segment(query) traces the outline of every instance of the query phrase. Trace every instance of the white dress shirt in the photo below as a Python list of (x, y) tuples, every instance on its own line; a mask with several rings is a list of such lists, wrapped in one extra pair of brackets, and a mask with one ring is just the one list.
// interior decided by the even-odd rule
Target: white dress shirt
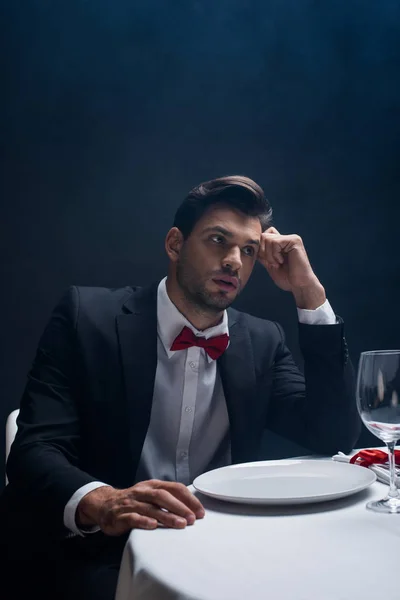
[[(136, 474), (132, 474), (132, 484), (151, 479), (180, 482), (189, 485), (197, 476), (206, 471), (230, 464), (231, 460), (228, 413), (216, 360), (211, 359), (202, 347), (191, 347), (186, 350), (170, 351), (172, 344), (185, 325), (197, 336), (208, 338), (228, 332), (228, 313), (224, 311), (221, 324), (203, 331), (197, 330), (178, 310), (169, 298), (166, 288), (166, 277), (159, 284), (157, 302), (157, 365), (150, 422)], [(82, 497), (92, 490), (108, 484), (101, 482), (92, 482), (77, 490), (66, 505), (64, 513), (64, 525), (74, 533), (84, 535), (75, 522), (75, 511)], [(297, 309), (300, 322), (308, 324), (336, 324), (336, 317), (327, 299), (324, 304), (315, 310)], [(89, 532), (98, 531), (97, 526)]]

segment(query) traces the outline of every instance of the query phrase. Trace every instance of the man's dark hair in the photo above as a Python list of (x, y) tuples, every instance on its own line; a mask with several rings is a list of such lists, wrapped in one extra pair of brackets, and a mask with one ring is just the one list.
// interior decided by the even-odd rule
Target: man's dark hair
[(261, 187), (248, 177), (235, 175), (218, 178), (202, 183), (192, 189), (176, 211), (173, 226), (178, 228), (186, 240), (198, 221), (210, 207), (220, 203), (236, 209), (249, 216), (258, 217), (264, 232), (272, 223), (272, 209)]

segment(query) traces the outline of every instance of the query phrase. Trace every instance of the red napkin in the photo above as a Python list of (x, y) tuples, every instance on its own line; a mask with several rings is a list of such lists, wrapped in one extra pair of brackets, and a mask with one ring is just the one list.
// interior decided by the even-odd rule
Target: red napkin
[[(384, 464), (388, 462), (388, 453), (384, 451), (376, 449), (364, 449), (357, 453), (350, 459), (350, 463), (359, 465), (364, 467), (368, 467), (373, 464)], [(400, 450), (394, 450), (395, 457), (395, 461), (396, 465), (400, 465)]]

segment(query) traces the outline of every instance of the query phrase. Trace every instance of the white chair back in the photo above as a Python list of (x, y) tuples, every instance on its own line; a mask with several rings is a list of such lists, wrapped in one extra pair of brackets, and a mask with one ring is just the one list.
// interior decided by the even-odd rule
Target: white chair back
[[(5, 460), (6, 464), (7, 461), (12, 443), (13, 443), (15, 436), (17, 432), (17, 425), (16, 420), (19, 413), (19, 408), (10, 413), (7, 419), (6, 424), (6, 439)], [(6, 475), (6, 485), (8, 484), (8, 480)]]

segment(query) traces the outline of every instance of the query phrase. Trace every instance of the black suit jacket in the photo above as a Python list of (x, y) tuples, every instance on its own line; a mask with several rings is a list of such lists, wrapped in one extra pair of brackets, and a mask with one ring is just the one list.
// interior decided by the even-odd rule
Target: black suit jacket
[[(21, 403), (17, 435), (9, 457), (7, 469), (9, 484), (7, 494), (24, 500), (25, 508), (29, 507), (33, 520), (44, 524), (53, 532), (63, 531), (63, 513), (65, 505), (78, 488), (92, 481), (101, 480), (119, 488), (130, 487), (133, 483), (149, 423), (157, 361), (157, 285), (144, 289), (127, 287), (120, 289), (72, 287), (56, 308), (42, 336)], [(353, 371), (348, 355), (342, 323), (326, 326), (299, 325), (299, 340), (305, 363), (305, 378), (296, 366), (286, 345), (282, 328), (277, 324), (228, 308), (230, 345), (218, 362), (229, 415), (233, 463), (258, 460), (263, 431), (267, 427), (319, 453), (348, 452), (358, 439), (360, 423), (355, 404)]]

